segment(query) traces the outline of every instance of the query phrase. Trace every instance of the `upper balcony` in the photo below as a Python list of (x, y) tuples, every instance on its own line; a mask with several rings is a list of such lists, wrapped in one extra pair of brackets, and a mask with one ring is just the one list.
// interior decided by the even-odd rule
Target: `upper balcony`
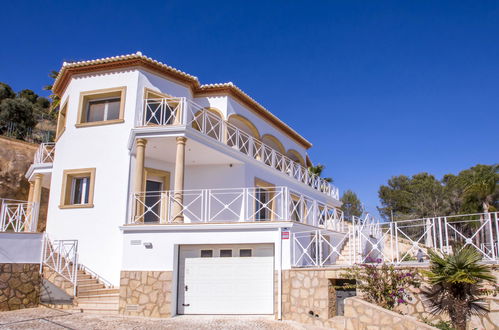
[(335, 199), (339, 200), (339, 190), (324, 179), (312, 173), (304, 166), (293, 160), (234, 125), (226, 121), (207, 109), (186, 98), (180, 97), (178, 98), (163, 98), (145, 99), (144, 108), (139, 117), (136, 125), (137, 127), (180, 126), (190, 127), (215, 140), (273, 168), (278, 171)]
[(39, 147), (34, 156), (34, 164), (42, 164), (53, 163), (55, 154), (55, 143), (40, 143)]

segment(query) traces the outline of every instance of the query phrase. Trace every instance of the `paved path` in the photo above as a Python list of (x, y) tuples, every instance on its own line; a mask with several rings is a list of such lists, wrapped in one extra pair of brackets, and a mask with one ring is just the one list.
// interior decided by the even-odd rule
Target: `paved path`
[(0, 312), (0, 329), (88, 329), (173, 329), (177, 330), (186, 329), (206, 330), (211, 329), (241, 329), (246, 330), (260, 329), (264, 330), (269, 329), (285, 330), (289, 329), (294, 330), (321, 330), (321, 328), (289, 321), (278, 321), (268, 318), (243, 316), (239, 317), (230, 316), (181, 316), (168, 319), (162, 319), (131, 317), (125, 317), (116, 315), (93, 314), (62, 311), (41, 307), (39, 308), (28, 309), (6, 312)]

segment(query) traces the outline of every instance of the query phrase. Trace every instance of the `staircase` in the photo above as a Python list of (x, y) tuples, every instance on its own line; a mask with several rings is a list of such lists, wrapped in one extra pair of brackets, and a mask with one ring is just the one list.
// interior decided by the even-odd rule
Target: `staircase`
[(95, 277), (83, 269), (79, 269), (77, 277), (77, 287), (76, 302), (73, 309), (91, 313), (98, 313), (113, 314), (118, 312), (119, 294), (119, 289), (115, 288), (109, 288)]
[[(340, 252), (340, 254), (336, 260), (336, 265), (351, 265), (351, 261), (354, 255), (353, 247), (351, 246), (349, 237), (344, 242), (343, 246)], [(361, 255), (358, 252), (357, 255)]]

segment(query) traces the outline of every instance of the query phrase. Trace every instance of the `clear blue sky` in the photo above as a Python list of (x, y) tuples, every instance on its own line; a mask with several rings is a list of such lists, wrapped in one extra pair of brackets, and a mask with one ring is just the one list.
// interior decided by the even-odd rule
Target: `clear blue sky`
[(312, 160), (327, 165), (326, 176), (332, 176), (341, 190), (351, 189), (358, 193), (368, 209), (373, 210), (378, 203), (377, 189), (392, 176), (426, 171), (439, 176), (467, 168), (477, 163), (497, 163), (499, 154), (499, 1), (344, 1), (157, 1), (93, 1), (13, 2), (3, 3), (0, 15), (2, 46), (0, 50), (0, 81), (11, 84), (15, 89), (30, 88), (42, 94), (41, 87), (50, 82), (47, 72), (58, 69), (63, 61), (91, 59), (141, 51), (149, 56), (197, 76), (204, 83), (232, 81), (315, 144), (310, 153)]

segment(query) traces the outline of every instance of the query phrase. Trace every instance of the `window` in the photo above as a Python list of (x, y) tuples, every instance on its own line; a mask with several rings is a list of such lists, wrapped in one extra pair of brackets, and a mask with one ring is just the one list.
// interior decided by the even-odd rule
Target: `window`
[(80, 101), (78, 115), (77, 127), (100, 125), (118, 123), (123, 122), (124, 114), (125, 92), (126, 88), (122, 87), (109, 89), (84, 92), (80, 94)]
[(232, 251), (231, 249), (228, 249), (224, 250), (220, 250), (220, 257), (232, 257)]
[(254, 220), (259, 221), (270, 220), (270, 205), (268, 204), (270, 200), (270, 193), (267, 189), (258, 187), (257, 186), (255, 195), (256, 199), (256, 213), (255, 215), (256, 219)]
[(67, 110), (67, 100), (60, 109), (58, 115), (56, 133), (56, 140), (61, 136), (65, 129), (66, 124)]
[(63, 183), (61, 193), (61, 199), (60, 208), (74, 208), (93, 207), (93, 198), (95, 175), (95, 167), (90, 169), (81, 169), (65, 170), (63, 174)]
[(89, 190), (90, 176), (85, 176), (83, 177), (72, 177), (72, 184), (70, 200), (70, 204), (74, 205), (81, 204), (87, 204), (89, 196)]
[(255, 189), (254, 200), (255, 198), (254, 207), (254, 221), (267, 221), (275, 219), (276, 212), (274, 208), (275, 204), (274, 202), (276, 193), (275, 186), (272, 184), (257, 178), (255, 178)]
[(89, 101), (87, 106), (86, 113), (87, 122), (96, 122), (101, 121), (114, 120), (119, 119), (120, 103), (120, 98), (111, 98), (107, 99)]
[(252, 255), (252, 249), (240, 249), (239, 253), (240, 255), (240, 257), (251, 257)]
[(209, 258), (213, 257), (213, 250), (201, 250), (201, 258)]

